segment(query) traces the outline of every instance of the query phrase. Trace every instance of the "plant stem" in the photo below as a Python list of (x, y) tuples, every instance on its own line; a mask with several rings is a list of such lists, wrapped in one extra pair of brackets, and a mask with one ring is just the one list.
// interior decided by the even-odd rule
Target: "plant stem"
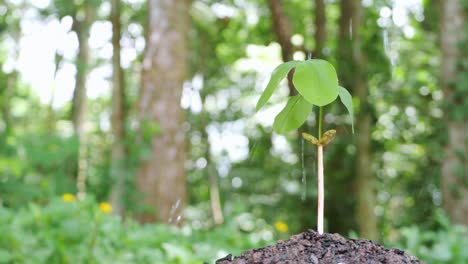
[(321, 105), (319, 108), (318, 126), (318, 140), (321, 140), (322, 136), (322, 126), (323, 112), (323, 108)]
[[(318, 169), (318, 197), (317, 220), (317, 230), (319, 234), (323, 234), (323, 229), (324, 207), (324, 184), (323, 161), (323, 146), (320, 144), (318, 144)], [(322, 131), (323, 111), (323, 107), (321, 106), (319, 107), (318, 128), (318, 140), (322, 140)]]
[(324, 183), (323, 162), (323, 146), (319, 144), (318, 147), (318, 200), (317, 221), (317, 229), (319, 234), (323, 234), (323, 229), (324, 207)]

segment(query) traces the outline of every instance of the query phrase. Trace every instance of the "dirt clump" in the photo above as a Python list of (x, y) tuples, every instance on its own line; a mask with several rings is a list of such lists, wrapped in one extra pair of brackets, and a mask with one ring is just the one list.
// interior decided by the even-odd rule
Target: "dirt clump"
[(357, 264), (359, 263), (372, 264), (423, 263), (423, 262), (399, 249), (388, 249), (370, 240), (346, 239), (337, 234), (330, 234), (326, 233), (321, 235), (312, 230), (292, 236), (289, 240), (280, 241), (275, 245), (257, 249), (253, 249), (245, 252), (241, 255), (233, 258), (230, 254), (224, 258), (217, 260), (215, 264), (266, 264), (270, 263), (313, 264)]

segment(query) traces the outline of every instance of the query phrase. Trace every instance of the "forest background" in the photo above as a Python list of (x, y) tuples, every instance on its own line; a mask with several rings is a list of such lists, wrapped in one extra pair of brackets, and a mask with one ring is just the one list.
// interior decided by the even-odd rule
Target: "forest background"
[[(468, 32), (466, 0), (219, 0), (109, 0), (0, 0), (0, 262), (11, 263), (182, 263), (199, 263), (268, 244), (316, 226), (316, 152), (294, 132), (285, 136), (273, 133), (271, 127), (275, 115), (285, 104), (284, 96), (296, 93), (292, 83), (285, 82), (266, 109), (256, 113), (255, 104), (275, 67), (284, 61), (305, 59), (309, 56), (330, 61), (338, 71), (340, 84), (351, 91), (356, 112), (354, 135), (345, 108), (337, 104), (326, 108), (324, 129), (336, 129), (338, 136), (325, 151), (325, 230), (348, 236), (373, 239), (387, 246), (400, 247), (430, 263), (465, 263), (468, 259), (468, 198), (466, 117), (468, 85)], [(315, 131), (316, 120), (313, 115), (299, 131)]]

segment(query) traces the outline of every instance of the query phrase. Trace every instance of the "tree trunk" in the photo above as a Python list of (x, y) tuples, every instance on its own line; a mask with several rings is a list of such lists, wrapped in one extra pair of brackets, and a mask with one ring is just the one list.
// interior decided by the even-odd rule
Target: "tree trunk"
[[(216, 164), (212, 161), (210, 149), (211, 149), (211, 145), (207, 131), (210, 120), (209, 113), (206, 108), (206, 98), (210, 93), (209, 88), (205, 89), (200, 89), (200, 95), (203, 109), (200, 115), (201, 120), (200, 129), (201, 137), (205, 147), (204, 157), (205, 157), (207, 164), (204, 171), (205, 175), (204, 175), (208, 182), (210, 197), (210, 203), (213, 221), (215, 225), (219, 225), (224, 222), (224, 218), (220, 194), (218, 178), (218, 173), (216, 168)], [(210, 58), (212, 51), (215, 48), (216, 44), (212, 43), (210, 34), (202, 29), (196, 32), (198, 36), (197, 41), (206, 44), (201, 46), (199, 55), (203, 58)], [(196, 67), (203, 77), (204, 79), (206, 74), (210, 74), (206, 59), (201, 59)]]
[(206, 148), (205, 151), (205, 158), (207, 162), (207, 167), (206, 165), (205, 171), (209, 184), (210, 198), (210, 202), (212, 213), (213, 220), (215, 225), (219, 225), (223, 223), (224, 219), (221, 203), (219, 190), (218, 177), (216, 169), (215, 164), (212, 163), (210, 151), (210, 144), (207, 131), (206, 131), (208, 120), (207, 114), (209, 114), (205, 112), (201, 114), (203, 114), (202, 139), (204, 139)]
[[(294, 52), (292, 42), (291, 44), (292, 31), (290, 23), (288, 18), (284, 12), (280, 0), (268, 0), (269, 8), (272, 16), (273, 28), (282, 51), (282, 58), (284, 62), (292, 60)], [(292, 82), (293, 72), (295, 71), (291, 71), (288, 75), (289, 94), (292, 96), (298, 94)]]
[(86, 113), (87, 109), (86, 90), (86, 82), (88, 73), (89, 59), (89, 47), (88, 43), (89, 35), (89, 30), (92, 22), (91, 19), (91, 8), (88, 2), (84, 2), (84, 17), (80, 19), (75, 16), (74, 24), (74, 28), (78, 38), (79, 48), (77, 60), (76, 62), (77, 70), (75, 87), (73, 96), (72, 119), (75, 133), (79, 140), (78, 168), (77, 181), (78, 198), (84, 198), (86, 191), (86, 183), (88, 163), (87, 158), (87, 147), (86, 124)]
[(126, 169), (125, 162), (125, 147), (124, 143), (125, 131), (125, 88), (123, 71), (121, 66), (120, 53), (121, 48), (120, 44), (121, 34), (120, 11), (120, 0), (111, 0), (111, 19), (113, 36), (112, 34), (113, 56), (112, 60), (113, 68), (113, 77), (112, 81), (113, 85), (112, 96), (112, 117), (111, 121), (113, 138), (111, 154), (111, 175), (114, 180), (114, 185), (111, 191), (111, 201), (115, 213), (122, 215), (124, 209), (122, 199), (124, 193)]
[[(275, 32), (276, 38), (281, 47), (282, 59), (285, 62), (292, 60), (294, 52), (292, 42), (291, 44), (292, 31), (291, 24), (287, 16), (284, 11), (280, 0), (268, 0), (268, 4), (272, 17), (273, 31)], [(300, 216), (301, 229), (305, 230), (310, 228), (309, 214), (312, 210), (312, 201), (305, 196), (301, 204), (302, 209), (300, 212)], [(288, 75), (288, 82), (289, 94), (290, 96), (297, 95), (297, 92), (292, 81), (294, 70), (291, 70)], [(298, 128), (297, 133), (299, 134), (297, 145), (303, 144), (301, 136), (302, 132), (307, 132), (307, 129), (302, 130)], [(305, 175), (302, 180), (303, 184), (306, 186), (307, 180)]]
[(325, 47), (326, 35), (326, 19), (325, 4), (324, 0), (315, 0), (315, 33), (314, 37), (315, 41), (315, 51), (313, 55), (314, 57), (319, 58), (323, 58), (323, 48)]
[(360, 102), (360, 106), (356, 121), (357, 133), (357, 189), (357, 222), (359, 226), (360, 235), (365, 238), (374, 240), (378, 239), (376, 215), (374, 214), (375, 198), (372, 181), (373, 183), (372, 161), (370, 145), (371, 139), (371, 122), (372, 122), (368, 99), (368, 86), (366, 78), (366, 57), (362, 49), (363, 43), (361, 34), (363, 25), (363, 10), (360, 0), (353, 0), (351, 4), (352, 12), (351, 18), (352, 56), (354, 71), (354, 85), (353, 89)]
[(350, 60), (352, 43), (351, 42), (351, 36), (350, 32), (352, 11), (351, 1), (347, 0), (341, 0), (340, 5), (340, 13), (338, 35), (338, 42), (337, 59), (338, 63), (337, 68), (339, 75), (339, 81), (342, 86), (352, 88), (353, 84), (353, 77), (352, 69), (353, 61)]
[[(339, 84), (347, 89), (352, 90), (354, 86), (353, 81), (353, 64), (351, 52), (351, 39), (350, 30), (352, 10), (350, 6), (351, 1), (347, 0), (340, 0), (339, 7), (340, 12), (338, 20), (337, 36), (336, 37), (337, 41), (334, 55), (336, 59), (336, 67), (339, 79)], [(328, 189), (334, 192), (340, 192), (345, 196), (352, 197), (356, 195), (356, 189), (351, 187), (349, 184), (355, 182), (355, 166), (345, 168), (346, 165), (339, 161), (341, 154), (345, 152), (347, 144), (353, 144), (353, 138), (356, 136), (347, 134), (341, 138), (347, 142), (343, 144), (334, 144), (328, 153), (328, 161), (327, 166), (338, 170), (346, 170), (349, 172), (344, 175), (339, 175), (332, 173), (327, 179), (327, 183)], [(327, 202), (329, 206), (327, 206), (327, 222), (330, 232), (345, 233), (357, 229), (354, 219), (356, 214), (355, 210), (355, 199), (350, 199), (342, 202), (340, 198), (332, 195), (328, 197)], [(348, 218), (348, 220), (343, 219)]]
[[(208, 123), (208, 114), (205, 109), (202, 113), (202, 128), (201, 132), (202, 138), (205, 142), (205, 157), (207, 164), (205, 171), (209, 184), (210, 198), (210, 202), (212, 213), (213, 220), (216, 225), (221, 225), (224, 221), (219, 190), (218, 177), (216, 169), (215, 164), (212, 163), (210, 149), (210, 143), (207, 131), (206, 130)], [(202, 101), (205, 106), (205, 96), (203, 96)]]
[(441, 38), (442, 62), (442, 71), (441, 82), (445, 97), (447, 108), (446, 116), (448, 133), (448, 141), (444, 148), (444, 157), (442, 167), (441, 187), (443, 196), (443, 207), (454, 222), (460, 224), (468, 225), (468, 181), (466, 173), (468, 170), (468, 163), (466, 160), (468, 153), (468, 123), (463, 117), (457, 118), (450, 114), (454, 111), (463, 111), (463, 100), (466, 95), (456, 89), (457, 77), (461, 74), (466, 74), (463, 69), (457, 68), (457, 64), (458, 60), (463, 59), (463, 55), (460, 44), (463, 40), (465, 15), (461, 5), (461, 1), (457, 0), (447, 0), (442, 2), (442, 13), (440, 30)]
[(185, 116), (180, 104), (182, 88), (188, 71), (188, 50), (189, 14), (190, 0), (148, 0), (148, 10), (147, 47), (143, 62), (142, 85), (140, 91), (138, 106), (140, 120), (149, 120), (158, 124), (161, 130), (161, 134), (153, 136), (150, 157), (141, 163), (138, 174), (138, 186), (144, 195), (144, 203), (155, 210), (158, 214), (146, 214), (141, 217), (142, 222), (156, 220), (177, 224), (181, 217), (182, 209), (186, 202), (186, 176), (185, 163), (186, 159), (185, 140)]
[[(218, 176), (216, 170), (215, 165), (210, 163), (211, 162), (211, 158), (207, 160), (207, 164), (206, 171), (208, 175), (209, 182), (210, 188), (210, 201), (212, 212), (213, 220), (215, 224), (216, 225), (220, 225), (224, 222), (224, 218), (222, 210), (218, 180)], [(210, 153), (207, 153), (207, 157), (209, 157)]]

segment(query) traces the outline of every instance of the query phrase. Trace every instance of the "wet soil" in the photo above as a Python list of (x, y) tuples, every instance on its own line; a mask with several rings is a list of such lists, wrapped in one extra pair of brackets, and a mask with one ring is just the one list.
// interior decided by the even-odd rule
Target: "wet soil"
[(217, 260), (215, 264), (249, 264), (272, 263), (323, 264), (353, 264), (357, 263), (374, 264), (423, 263), (414, 257), (409, 255), (403, 251), (398, 249), (388, 249), (370, 240), (366, 240), (346, 239), (337, 234), (330, 234), (326, 233), (321, 235), (311, 229), (309, 231), (293, 236), (289, 240), (283, 241), (278, 241), (277, 245), (246, 251), (240, 256), (234, 257), (230, 256)]

